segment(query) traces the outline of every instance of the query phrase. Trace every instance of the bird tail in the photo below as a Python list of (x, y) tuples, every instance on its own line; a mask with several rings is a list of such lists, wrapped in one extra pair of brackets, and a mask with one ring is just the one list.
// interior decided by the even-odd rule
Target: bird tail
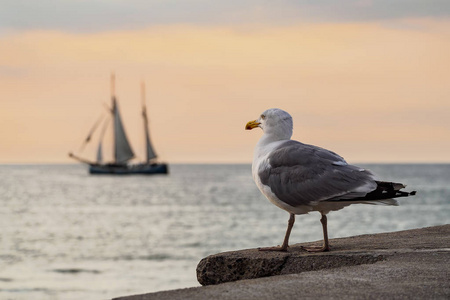
[(407, 186), (401, 183), (380, 181), (376, 181), (378, 187), (373, 191), (369, 193), (363, 198), (367, 200), (378, 200), (382, 201), (382, 200), (395, 198), (412, 196), (416, 194), (416, 191), (408, 192), (400, 190)]
[(336, 201), (346, 201), (354, 203), (376, 204), (387, 205), (391, 205), (398, 206), (398, 202), (395, 198), (412, 196), (416, 194), (416, 191), (408, 192), (401, 190), (407, 186), (401, 183), (380, 181), (376, 181), (377, 186), (376, 189), (362, 197), (353, 198), (349, 199), (340, 199)]

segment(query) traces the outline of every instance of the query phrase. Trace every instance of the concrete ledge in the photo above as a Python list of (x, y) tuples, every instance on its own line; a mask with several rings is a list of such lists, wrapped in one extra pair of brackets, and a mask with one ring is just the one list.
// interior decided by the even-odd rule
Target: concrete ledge
[(294, 247), (291, 252), (285, 253), (266, 253), (255, 250), (250, 250), (218, 254), (204, 259), (198, 264), (197, 271), (197, 278), (200, 284), (205, 285), (211, 285), (233, 281), (279, 275), (294, 274), (309, 271), (314, 271), (339, 267), (373, 263), (385, 259), (385, 254), (379, 253), (360, 253), (356, 252), (336, 253), (318, 253), (313, 255), (309, 255)]
[(246, 279), (251, 279), (277, 275), (294, 274), (309, 271), (314, 271), (339, 267), (374, 263), (386, 259), (387, 255), (392, 255), (398, 252), (410, 250), (438, 248), (435, 241), (439, 240), (450, 246), (450, 225), (421, 229), (379, 234), (366, 235), (330, 240), (331, 252), (319, 253), (309, 253), (300, 248), (311, 243), (297, 244), (290, 247), (288, 252), (262, 252), (254, 249), (226, 252), (209, 256), (201, 260), (197, 267), (197, 278), (201, 285), (209, 285)]
[[(260, 252), (254, 249), (221, 253), (209, 256), (200, 262), (197, 270), (199, 278), (202, 282), (214, 285), (117, 298), (123, 300), (186, 299), (295, 299), (303, 298), (326, 299), (379, 299), (384, 298), (411, 299), (450, 299), (450, 225), (432, 227), (391, 233), (367, 235), (331, 240), (332, 252), (326, 253), (308, 253), (300, 249), (300, 244), (292, 246), (287, 253)], [(238, 281), (219, 284), (216, 283), (234, 280)], [(257, 279), (243, 280), (239, 279), (257, 277)]]

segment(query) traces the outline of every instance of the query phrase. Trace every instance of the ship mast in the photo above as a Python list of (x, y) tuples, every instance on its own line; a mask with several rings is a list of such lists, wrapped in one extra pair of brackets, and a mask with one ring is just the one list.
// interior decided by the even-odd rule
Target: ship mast
[(144, 127), (146, 146), (146, 163), (148, 163), (153, 159), (157, 157), (157, 156), (152, 146), (150, 139), (149, 128), (148, 123), (148, 119), (146, 107), (145, 94), (145, 86), (144, 82), (141, 82), (141, 89), (142, 109), (142, 114), (144, 123)]

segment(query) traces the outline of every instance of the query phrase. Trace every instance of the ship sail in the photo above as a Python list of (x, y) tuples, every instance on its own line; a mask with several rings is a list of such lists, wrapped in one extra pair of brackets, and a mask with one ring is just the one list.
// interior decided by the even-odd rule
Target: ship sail
[(99, 163), (99, 164), (103, 162), (102, 147), (102, 143), (101, 140), (98, 146), (97, 155), (97, 163)]
[(133, 158), (134, 157), (134, 153), (130, 145), (124, 129), (117, 103), (115, 97), (113, 97), (113, 105), (114, 127), (114, 155), (116, 163), (124, 163)]
[(109, 123), (109, 119), (106, 119), (103, 125), (103, 126), (99, 139), (99, 143), (97, 151), (97, 163), (99, 164), (103, 163), (103, 146), (102, 148), (103, 142), (103, 138), (104, 136)]
[(149, 132), (148, 120), (145, 102), (145, 88), (144, 83), (141, 84), (142, 102), (142, 112), (144, 123), (145, 138), (146, 144), (146, 154), (147, 162), (157, 157), (156, 153), (155, 152), (151, 143)]
[[(155, 159), (157, 156), (151, 142), (148, 124), (148, 119), (145, 101), (145, 92), (143, 83), (142, 85), (142, 114), (145, 133), (146, 155), (146, 161), (129, 165), (128, 161), (135, 157), (133, 150), (130, 144), (125, 131), (114, 90), (115, 86), (115, 77), (112, 73), (111, 80), (111, 96), (112, 106), (107, 108), (110, 117), (105, 119), (99, 138), (96, 161), (87, 160), (69, 151), (69, 157), (81, 162), (89, 165), (89, 173), (92, 174), (157, 174), (168, 174), (168, 165), (165, 163), (158, 163)], [(108, 127), (110, 129), (112, 124), (113, 130), (113, 155), (114, 161), (105, 162), (103, 155), (103, 138)], [(88, 137), (84, 140), (80, 150), (84, 149), (86, 145), (91, 139), (96, 130), (102, 122), (103, 118), (100, 118), (89, 132)]]

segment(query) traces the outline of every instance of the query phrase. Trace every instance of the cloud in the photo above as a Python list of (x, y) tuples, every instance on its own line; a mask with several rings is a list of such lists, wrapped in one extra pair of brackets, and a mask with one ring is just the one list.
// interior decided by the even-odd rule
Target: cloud
[(0, 87), (1, 108), (0, 113), (0, 132), (2, 136), (0, 162), (67, 162), (66, 151), (75, 150), (103, 109), (103, 103), (109, 103), (109, 73), (116, 71), (116, 90), (130, 139), (138, 152), (143, 148), (141, 119), (136, 117), (140, 109), (139, 82), (145, 79), (153, 141), (165, 161), (176, 162), (250, 162), (253, 148), (261, 134), (250, 134), (243, 129), (245, 123), (269, 107), (280, 107), (290, 112), (295, 118), (294, 137), (304, 142), (324, 146), (356, 161), (422, 161), (449, 162), (450, 130), (449, 110), (450, 46), (450, 21), (419, 20), (427, 30), (406, 30), (383, 26), (375, 22), (347, 24), (299, 24), (291, 26), (267, 26), (254, 31), (234, 30), (226, 26), (208, 27), (181, 25), (162, 26), (134, 31), (101, 32), (85, 34), (48, 31), (17, 32), (0, 40)]
[(65, 0), (61, 1), (45, 0), (38, 1), (16, 0), (3, 0), (0, 12), (0, 29), (13, 29), (24, 30), (35, 29), (58, 30), (77, 32), (90, 32), (111, 30), (137, 29), (155, 25), (179, 24), (218, 25), (249, 23), (262, 23), (287, 24), (300, 21), (331, 22), (344, 22), (385, 20), (416, 17), (450, 17), (450, 2), (446, 0), (346, 0), (342, 1), (322, 0), (289, 0), (273, 1), (237, 0), (222, 1), (198, 0), (93, 0)]
[(17, 67), (13, 67), (2, 65), (0, 65), (0, 78), (5, 77), (16, 77), (21, 76), (27, 72), (23, 69), (25, 68)]

